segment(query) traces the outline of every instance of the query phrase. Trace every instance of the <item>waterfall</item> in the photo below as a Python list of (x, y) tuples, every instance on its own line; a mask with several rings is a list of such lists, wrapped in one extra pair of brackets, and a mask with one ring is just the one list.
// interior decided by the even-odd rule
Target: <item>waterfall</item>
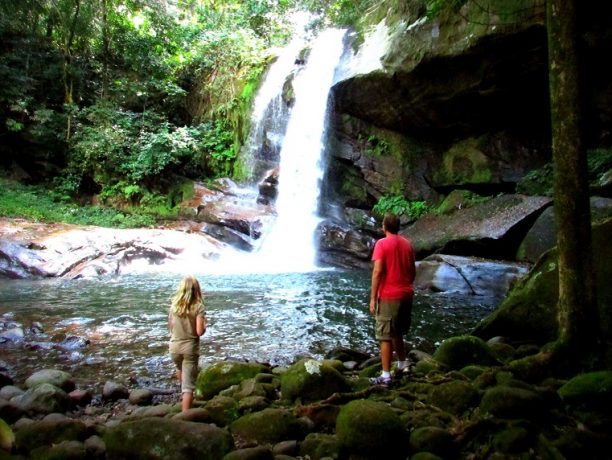
[(314, 232), (320, 220), (317, 213), (321, 177), (323, 173), (321, 159), (324, 146), (323, 142), (327, 120), (328, 96), (343, 49), (344, 30), (330, 29), (321, 33), (314, 42), (305, 66), (296, 76), (293, 82), (295, 104), (291, 111), (280, 153), (278, 196), (276, 203), (277, 217), (272, 229), (265, 237), (261, 247), (256, 255), (263, 269), (272, 269), (276, 271), (291, 272), (309, 271), (316, 268), (316, 249), (314, 239)]

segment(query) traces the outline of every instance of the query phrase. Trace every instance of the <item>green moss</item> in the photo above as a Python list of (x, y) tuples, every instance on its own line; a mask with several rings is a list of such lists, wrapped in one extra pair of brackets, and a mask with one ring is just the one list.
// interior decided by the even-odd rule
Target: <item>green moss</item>
[(454, 145), (443, 156), (442, 169), (433, 176), (436, 183), (448, 185), (453, 184), (480, 184), (489, 183), (492, 178), (492, 173), (489, 165), (489, 161), (485, 154), (480, 150), (480, 140), (472, 138)]
[(577, 375), (565, 384), (558, 390), (558, 394), (564, 402), (576, 408), (583, 409), (594, 409), (598, 408), (603, 411), (612, 411), (612, 371), (601, 371)]
[(430, 403), (443, 410), (456, 415), (460, 415), (467, 410), (477, 405), (479, 401), (479, 392), (469, 383), (457, 380), (453, 380), (433, 387), (429, 397)]
[(406, 434), (401, 420), (397, 414), (384, 403), (366, 400), (354, 400), (342, 407), (336, 421), (336, 434), (339, 442), (343, 449), (368, 458), (405, 458), (406, 454), (403, 443), (388, 441), (402, 439)]
[(304, 435), (304, 427), (300, 422), (290, 411), (284, 409), (268, 408), (261, 411), (245, 415), (231, 424), (230, 430), (235, 436), (239, 436), (242, 439), (260, 444), (274, 444), (281, 441), (296, 439), (303, 439)]
[(334, 393), (348, 390), (349, 386), (341, 373), (327, 362), (322, 362), (311, 359), (303, 359), (290, 367), (281, 377), (281, 394), (284, 399), (293, 401), (299, 398), (302, 402), (311, 402), (327, 398)]
[(219, 362), (201, 371), (198, 376), (196, 382), (196, 397), (204, 399), (209, 399), (223, 390), (233, 385), (237, 385), (246, 379), (255, 377), (259, 373), (264, 372), (265, 366), (253, 363), (231, 362)]
[(459, 370), (470, 364), (483, 365), (487, 366), (499, 364), (488, 345), (481, 339), (477, 337), (467, 335), (461, 336), (451, 337), (445, 340), (435, 352), (433, 356), (434, 359), (451, 369)]

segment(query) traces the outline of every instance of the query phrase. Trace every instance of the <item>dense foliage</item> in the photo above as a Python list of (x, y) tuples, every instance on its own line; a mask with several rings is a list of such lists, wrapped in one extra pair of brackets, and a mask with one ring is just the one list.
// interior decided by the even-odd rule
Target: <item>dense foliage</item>
[(323, 0), (295, 1), (250, 0), (243, 2), (228, 0), (4, 0), (0, 5), (0, 158), (3, 169), (19, 179), (34, 183), (50, 183), (56, 196), (64, 200), (95, 196), (114, 206), (142, 205), (152, 201), (173, 205), (172, 188), (184, 178), (202, 180), (222, 176), (244, 176), (238, 152), (248, 128), (248, 112), (261, 75), (270, 61), (272, 47), (284, 44), (289, 36), (291, 11), (300, 8), (319, 13), (318, 21), (347, 25), (355, 22), (369, 5), (370, 1)]

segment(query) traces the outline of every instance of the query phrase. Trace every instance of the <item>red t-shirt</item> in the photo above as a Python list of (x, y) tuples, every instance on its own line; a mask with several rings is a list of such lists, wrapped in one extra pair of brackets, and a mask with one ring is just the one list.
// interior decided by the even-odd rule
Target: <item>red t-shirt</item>
[(379, 285), (378, 298), (384, 300), (389, 300), (400, 299), (414, 292), (413, 283), (415, 276), (415, 260), (414, 251), (411, 243), (408, 239), (398, 235), (390, 234), (390, 235), (377, 241), (375, 245), (372, 257), (373, 261), (381, 260), (383, 268), (382, 278)]

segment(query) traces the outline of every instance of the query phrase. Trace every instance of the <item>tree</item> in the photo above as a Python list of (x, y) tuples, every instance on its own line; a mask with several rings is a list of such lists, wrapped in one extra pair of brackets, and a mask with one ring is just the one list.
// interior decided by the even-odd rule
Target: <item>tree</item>
[(559, 341), (573, 350), (580, 349), (595, 352), (600, 333), (596, 333), (599, 328), (592, 253), (589, 190), (587, 175), (587, 159), (581, 131), (581, 107), (577, 35), (577, 23), (578, 19), (577, 0), (548, 0), (547, 8), (550, 102), (552, 129), (552, 143), (554, 170), (554, 186), (555, 218), (557, 229), (557, 239), (559, 286), (558, 310), (559, 314)]

